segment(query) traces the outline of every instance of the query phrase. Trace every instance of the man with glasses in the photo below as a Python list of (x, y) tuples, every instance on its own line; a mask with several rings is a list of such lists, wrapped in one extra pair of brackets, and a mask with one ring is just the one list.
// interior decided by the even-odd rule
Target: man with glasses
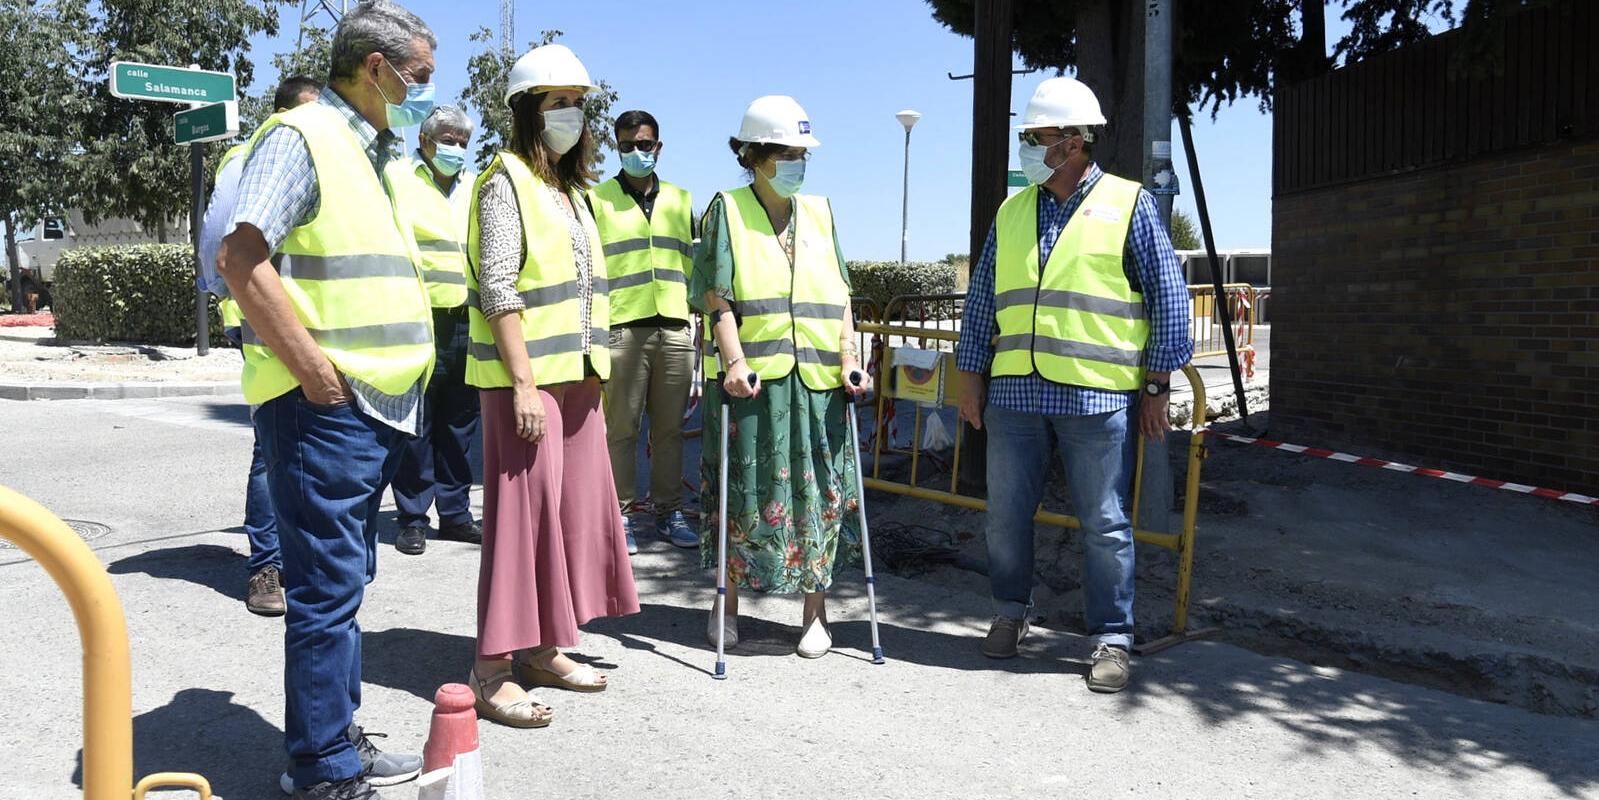
[(695, 351), (686, 296), (695, 232), (690, 193), (658, 178), (655, 171), (662, 144), (656, 119), (646, 111), (633, 110), (618, 116), (615, 126), (622, 172), (590, 190), (588, 197), (600, 233), (609, 281), (612, 375), (605, 392), (609, 448), (629, 553), (637, 553), (636, 537), (628, 514), (636, 498), (637, 445), (642, 414), (648, 413), (651, 469), (650, 492), (658, 536), (681, 548), (696, 548), (700, 539), (683, 516), (682, 420), (692, 378)]
[(1034, 513), (1042, 497), (1051, 449), (1059, 448), (1074, 514), (1080, 519), (1084, 543), (1083, 598), (1086, 630), (1095, 643), (1087, 687), (1096, 692), (1118, 692), (1128, 684), (1133, 637), (1134, 540), (1126, 508), (1136, 435), (1161, 440), (1168, 429), (1169, 375), (1190, 360), (1190, 303), (1178, 261), (1153, 199), (1137, 183), (1104, 173), (1091, 159), (1094, 127), (1106, 124), (1097, 99), (1085, 84), (1064, 77), (1045, 80), (1029, 101), (1020, 130), (1020, 164), (1031, 185), (1002, 204), (972, 275), (956, 357), (962, 377), (960, 416), (988, 434), (988, 510), (986, 528), (990, 579), (997, 610), (980, 651), (992, 658), (1013, 658), (1028, 630), (1027, 615), (1032, 605)]

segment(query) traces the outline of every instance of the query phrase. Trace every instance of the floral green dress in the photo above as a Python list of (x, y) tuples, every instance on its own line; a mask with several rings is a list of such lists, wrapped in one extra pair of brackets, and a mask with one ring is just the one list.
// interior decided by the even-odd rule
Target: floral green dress
[[(855, 452), (849, 441), (846, 417), (848, 409), (842, 390), (816, 392), (805, 386), (797, 372), (763, 383), (757, 397), (730, 401), (728, 492), (729, 577), (737, 587), (772, 593), (816, 592), (829, 588), (837, 559), (859, 560), (858, 501), (854, 482)], [(688, 289), (690, 302), (703, 313), (704, 295), (711, 290), (737, 307), (733, 287), (734, 262), (720, 196), (706, 210)], [(705, 567), (716, 567), (722, 393), (718, 375), (705, 376), (701, 473), (701, 554)], [(792, 261), (792, 219), (785, 248)], [(841, 249), (837, 260), (843, 270)]]

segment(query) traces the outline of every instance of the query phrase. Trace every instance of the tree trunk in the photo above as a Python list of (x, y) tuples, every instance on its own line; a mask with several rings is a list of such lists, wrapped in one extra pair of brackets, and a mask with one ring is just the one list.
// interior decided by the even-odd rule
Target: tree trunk
[(1080, 3), (1076, 22), (1077, 44), (1077, 77), (1095, 91), (1108, 124), (1101, 129), (1093, 151), (1094, 160), (1107, 172), (1141, 182), (1143, 123), (1143, 18), (1141, 5), (1114, 0), (1086, 0)]
[(17, 245), (14, 226), (15, 216), (8, 212), (2, 216), (5, 221), (5, 251), (10, 268), (9, 287), (11, 291), (11, 303), (13, 311), (17, 313), (24, 313), (26, 309), (26, 300), (22, 291), (20, 256)]
[(167, 220), (163, 217), (158, 221), (157, 230), (157, 235), (158, 243), (165, 244), (168, 242)]

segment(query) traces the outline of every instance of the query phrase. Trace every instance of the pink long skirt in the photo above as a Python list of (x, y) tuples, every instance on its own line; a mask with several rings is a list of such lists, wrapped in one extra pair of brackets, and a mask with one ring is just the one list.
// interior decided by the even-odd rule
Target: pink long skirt
[(548, 427), (544, 438), (534, 445), (516, 436), (512, 390), (485, 390), (480, 393), (484, 451), (484, 531), (478, 592), (478, 656), (501, 657), (519, 649), (544, 646), (572, 647), (579, 641), (579, 626), (595, 618), (636, 614), (640, 609), (619, 515), (609, 456), (599, 381), (590, 380), (540, 389)]

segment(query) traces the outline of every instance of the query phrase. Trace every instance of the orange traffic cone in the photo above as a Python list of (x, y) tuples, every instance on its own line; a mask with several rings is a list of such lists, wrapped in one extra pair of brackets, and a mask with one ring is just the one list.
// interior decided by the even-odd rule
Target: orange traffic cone
[(450, 683), (440, 687), (436, 694), (429, 735), (424, 750), (423, 773), (418, 781), (418, 800), (481, 800), (485, 798), (477, 721), (472, 690), (464, 684)]

